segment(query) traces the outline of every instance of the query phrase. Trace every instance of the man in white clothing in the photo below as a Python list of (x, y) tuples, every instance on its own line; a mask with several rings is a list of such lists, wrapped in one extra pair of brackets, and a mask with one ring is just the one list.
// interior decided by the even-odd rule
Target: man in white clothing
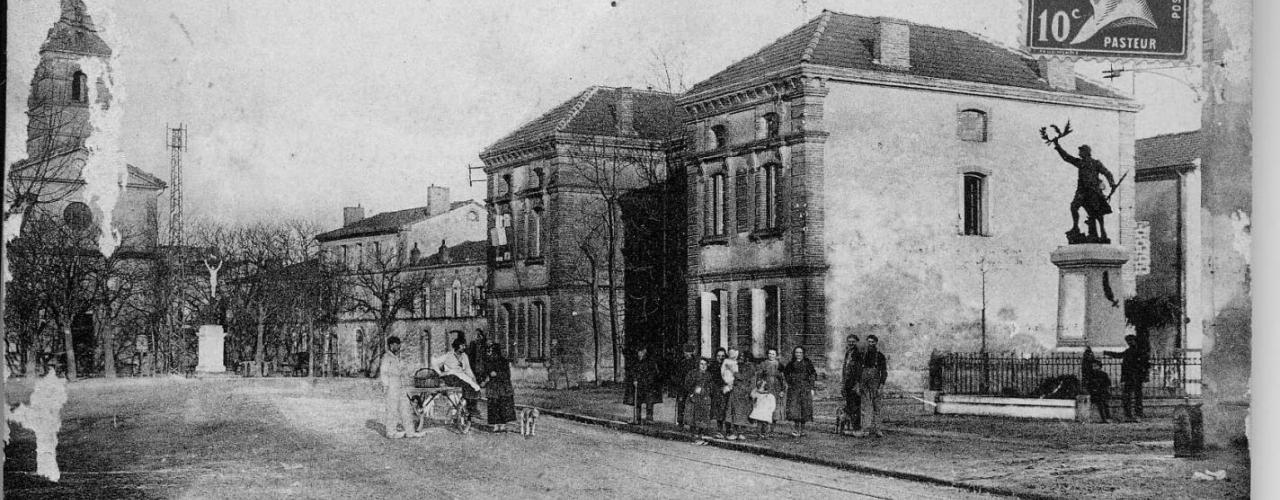
[(445, 385), (462, 388), (467, 410), (470, 416), (478, 416), (478, 401), (480, 386), (471, 368), (469, 359), (465, 351), (467, 342), (461, 338), (456, 338), (452, 344), (452, 352), (444, 354), (432, 360), (432, 367), (436, 369)]
[[(409, 367), (399, 356), (401, 341), (397, 336), (390, 336), (387, 341), (387, 351), (383, 356), (379, 372), (379, 378), (385, 392), (384, 422), (386, 437), (393, 439), (402, 438), (414, 433), (411, 410), (406, 390), (410, 376), (408, 372)], [(396, 426), (402, 426), (404, 430), (399, 430)]]

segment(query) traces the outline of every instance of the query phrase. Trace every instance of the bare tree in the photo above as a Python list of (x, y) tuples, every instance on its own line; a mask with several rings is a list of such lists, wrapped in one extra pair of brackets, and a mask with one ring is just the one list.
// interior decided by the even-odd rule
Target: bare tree
[(569, 222), (574, 226), (580, 228), (573, 243), (579, 254), (587, 264), (585, 267), (575, 267), (568, 277), (568, 282), (572, 285), (586, 290), (591, 312), (590, 318), (593, 341), (593, 358), (592, 363), (593, 379), (598, 385), (600, 381), (601, 342), (602, 336), (600, 323), (601, 309), (609, 309), (607, 304), (602, 304), (601, 279), (608, 247), (602, 234), (603, 221), (598, 212), (593, 210), (584, 210), (572, 214)]
[(423, 273), (412, 270), (411, 265), (398, 249), (375, 245), (372, 250), (362, 256), (363, 262), (356, 263), (356, 268), (349, 271), (345, 276), (346, 310), (372, 319), (378, 327), (376, 339), (365, 342), (361, 356), (363, 367), (370, 376), (376, 376), (376, 368), (380, 363), (388, 329), (397, 319), (401, 313), (411, 311), (414, 301), (425, 287), (428, 277)]
[(670, 47), (655, 48), (650, 48), (650, 56), (647, 62), (648, 75), (646, 79), (647, 86), (652, 89), (675, 94), (687, 92), (688, 88), (685, 79), (687, 69), (685, 53), (681, 50), (674, 49)]
[[(193, 226), (192, 240), (200, 249), (199, 266), (209, 277), (202, 286), (192, 288), (206, 314), (216, 314), (221, 322), (221, 308), (225, 306), (231, 325), (233, 342), (239, 345), (252, 344), (253, 367), (250, 375), (261, 375), (266, 358), (268, 344), (278, 339), (268, 339), (268, 332), (281, 323), (280, 318), (290, 316), (291, 308), (288, 283), (280, 279), (280, 270), (316, 257), (316, 246), (312, 241), (316, 225), (297, 221), (273, 223), (260, 222), (233, 227), (202, 221)], [(239, 326), (248, 326), (253, 332), (249, 336), (247, 332)], [(200, 273), (203, 282), (205, 273)]]
[(598, 229), (598, 239), (603, 246), (598, 253), (607, 297), (606, 303), (614, 364), (613, 374), (615, 381), (619, 378), (621, 366), (621, 347), (623, 343), (620, 332), (622, 317), (620, 294), (624, 285), (624, 265), (622, 254), (626, 224), (623, 215), (623, 199), (629, 193), (665, 177), (665, 158), (660, 141), (647, 141), (629, 138), (595, 137), (581, 139), (568, 148), (569, 160), (562, 169), (562, 183), (586, 188), (589, 200), (582, 203), (581, 215)]
[(154, 254), (145, 256), (131, 255), (128, 251), (119, 250), (101, 260), (98, 272), (94, 274), (93, 285), (95, 301), (93, 310), (97, 360), (102, 367), (104, 376), (111, 378), (116, 377), (117, 353), (117, 333), (125, 323), (137, 324), (139, 320), (149, 315), (153, 303), (147, 299), (153, 292), (150, 285), (158, 267)]
[[(60, 334), (66, 358), (66, 375), (69, 380), (76, 380), (79, 372), (74, 348), (73, 323), (81, 315), (91, 310), (97, 301), (95, 283), (97, 275), (103, 273), (103, 259), (96, 246), (97, 227), (74, 227), (44, 212), (36, 212), (34, 217), (25, 222), (26, 229), (10, 246), (15, 280), (23, 283), (14, 290), (35, 299), (34, 303), (25, 302), (18, 307), (36, 306), (36, 336), (46, 327), (45, 318), (49, 319)], [(27, 358), (27, 373), (36, 373), (38, 355), (31, 353)], [(31, 341), (27, 343), (28, 350), (37, 347), (41, 342)], [(28, 311), (24, 314), (29, 317), (32, 313)]]

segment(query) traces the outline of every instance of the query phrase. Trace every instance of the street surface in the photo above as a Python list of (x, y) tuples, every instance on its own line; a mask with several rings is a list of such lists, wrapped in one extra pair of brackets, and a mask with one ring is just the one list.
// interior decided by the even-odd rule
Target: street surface
[(656, 439), (543, 417), (536, 437), (527, 440), (516, 433), (494, 434), (481, 431), (463, 436), (445, 428), (433, 428), (425, 438), (389, 441), (383, 437), (372, 383), (364, 380), (342, 380), (311, 386), (301, 379), (212, 382), (134, 379), (82, 382), (71, 386), (58, 453), (64, 479), (58, 485), (34, 478), (34, 437), (20, 429), (6, 451), (5, 494), (10, 498), (400, 498), (424, 496), (466, 498), (983, 498), (967, 491), (855, 473), (681, 442)]

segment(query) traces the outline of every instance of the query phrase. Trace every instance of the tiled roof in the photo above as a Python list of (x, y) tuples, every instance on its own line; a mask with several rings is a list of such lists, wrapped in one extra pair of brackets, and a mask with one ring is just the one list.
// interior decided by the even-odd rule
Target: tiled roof
[[(798, 66), (802, 63), (832, 67), (900, 73), (926, 77), (1001, 85), (1042, 90), (1053, 90), (1040, 75), (1037, 62), (1031, 56), (967, 32), (924, 25), (909, 23), (910, 69), (900, 70), (874, 64), (875, 18), (825, 11), (821, 15), (757, 52), (692, 87), (689, 93), (693, 94), (746, 81)], [(1078, 77), (1076, 94), (1117, 98), (1122, 96), (1098, 84)]]
[(639, 138), (659, 140), (668, 138), (680, 129), (684, 112), (675, 105), (675, 96), (664, 92), (626, 88), (593, 86), (535, 119), (526, 123), (482, 151), (481, 157), (521, 147), (550, 138), (557, 132), (601, 136), (622, 136), (617, 129), (614, 107), (620, 98), (629, 94), (633, 100), (633, 126)]
[(467, 241), (448, 247), (449, 257), (449, 262), (443, 262), (441, 254), (437, 252), (422, 258), (417, 264), (421, 266), (432, 266), (450, 264), (454, 265), (484, 263), (487, 259), (487, 255), (488, 241)]
[(1161, 135), (1137, 140), (1135, 146), (1135, 162), (1137, 170), (1143, 170), (1156, 168), (1188, 165), (1202, 157), (1203, 137), (1199, 130)]
[[(428, 218), (428, 207), (422, 206), (396, 211), (380, 213), (343, 227), (317, 235), (316, 239), (322, 242), (354, 237), (393, 233), (408, 225), (424, 220)], [(448, 211), (452, 211), (475, 202), (471, 200), (452, 202)]]

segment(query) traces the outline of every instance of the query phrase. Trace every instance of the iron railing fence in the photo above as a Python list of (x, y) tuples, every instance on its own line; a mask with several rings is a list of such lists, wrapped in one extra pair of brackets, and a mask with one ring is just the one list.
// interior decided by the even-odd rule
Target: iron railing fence
[[(1021, 354), (1017, 353), (933, 353), (929, 363), (930, 389), (944, 394), (1065, 398), (1084, 393), (1081, 381), (1082, 353)], [(1144, 398), (1175, 398), (1198, 397), (1200, 393), (1200, 372), (1201, 360), (1197, 352), (1177, 355), (1149, 358), (1148, 378), (1143, 388)], [(1111, 381), (1112, 392), (1118, 396), (1121, 389), (1121, 359), (1104, 356), (1100, 351), (1097, 355)]]

